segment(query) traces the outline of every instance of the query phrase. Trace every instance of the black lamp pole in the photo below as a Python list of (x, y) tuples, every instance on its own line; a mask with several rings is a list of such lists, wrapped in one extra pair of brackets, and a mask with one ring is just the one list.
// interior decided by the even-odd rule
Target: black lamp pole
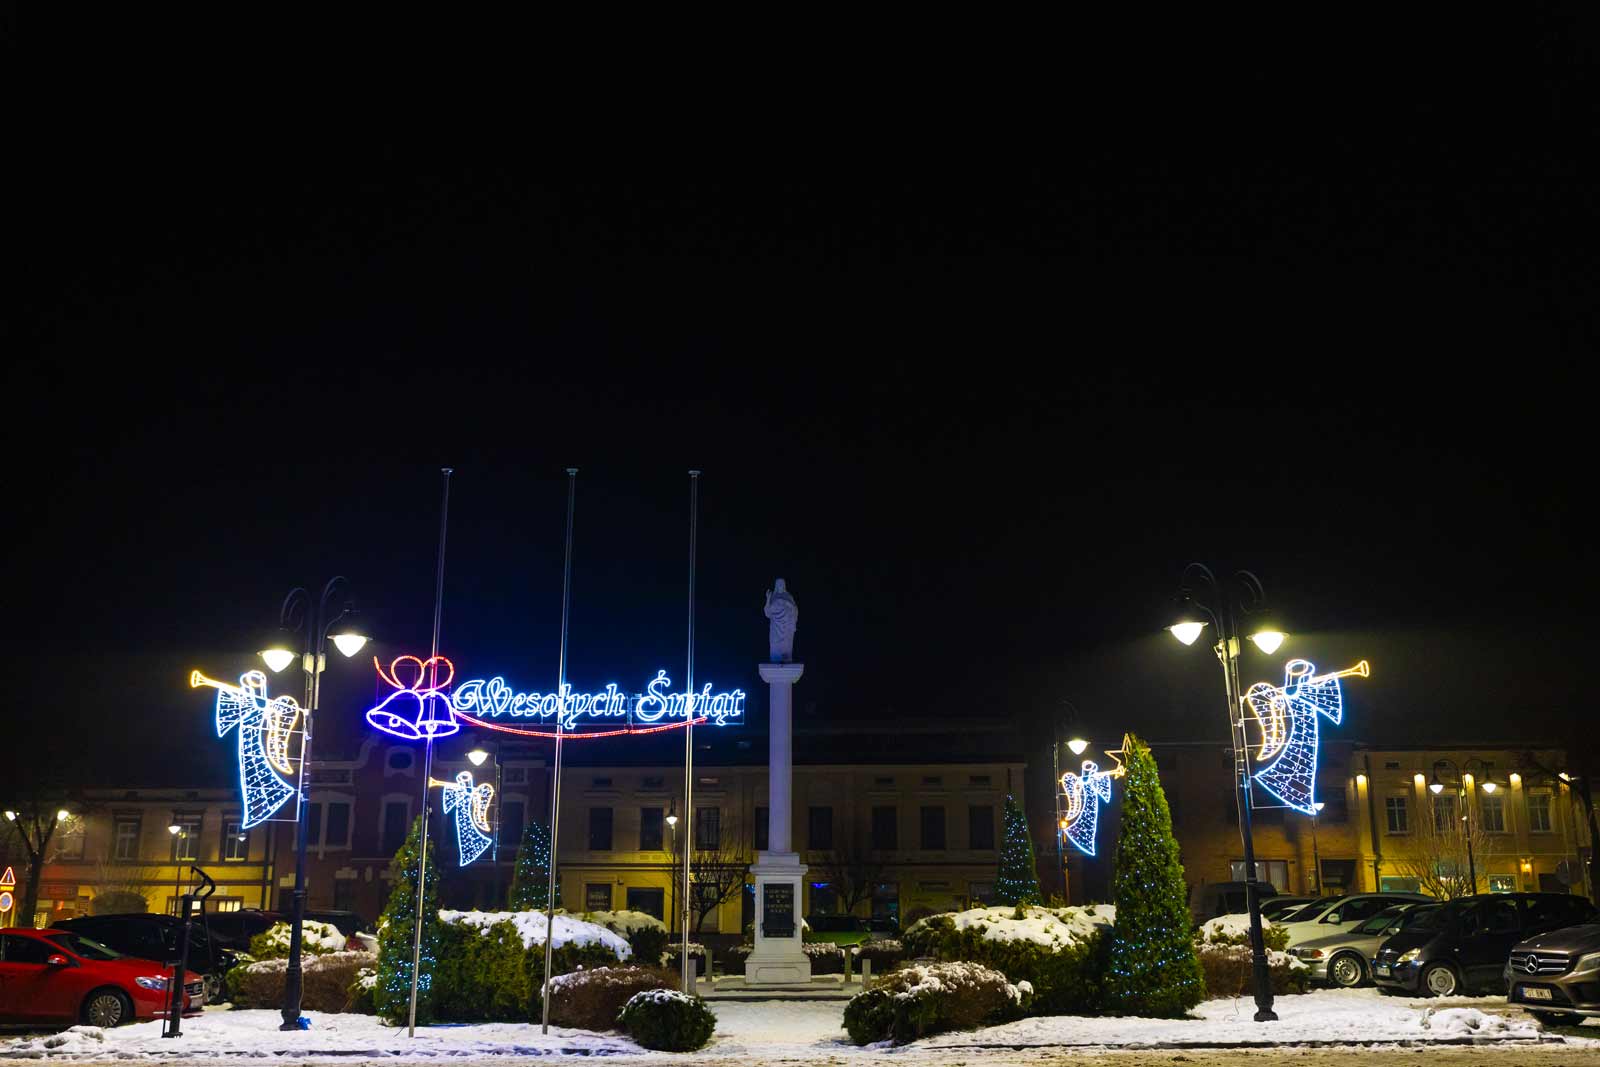
[(1253, 1019), (1258, 1022), (1277, 1021), (1263, 933), (1252, 831), (1252, 803), (1249, 769), (1249, 751), (1242, 706), (1242, 689), (1239, 678), (1241, 643), (1237, 617), (1265, 611), (1266, 602), (1260, 581), (1249, 571), (1240, 570), (1226, 583), (1220, 582), (1207, 566), (1194, 562), (1185, 569), (1178, 596), (1181, 606), (1201, 615), (1214, 626), (1217, 637), (1215, 650), (1224, 672), (1225, 692), (1234, 753), (1235, 786), (1244, 859), (1247, 907), (1249, 912), (1254, 996), (1257, 1009)]

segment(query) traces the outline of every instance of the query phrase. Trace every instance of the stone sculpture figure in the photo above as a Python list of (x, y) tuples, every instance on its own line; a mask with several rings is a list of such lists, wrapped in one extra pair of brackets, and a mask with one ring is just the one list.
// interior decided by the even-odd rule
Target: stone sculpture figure
[(770, 661), (775, 663), (792, 662), (794, 640), (798, 617), (798, 607), (794, 597), (786, 588), (785, 579), (777, 578), (775, 588), (767, 590), (763, 613), (769, 620), (769, 639)]

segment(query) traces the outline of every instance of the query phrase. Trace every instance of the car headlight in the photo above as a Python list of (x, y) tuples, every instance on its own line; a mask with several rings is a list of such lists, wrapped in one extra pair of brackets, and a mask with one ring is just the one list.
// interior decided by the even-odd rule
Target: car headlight
[(165, 990), (168, 986), (168, 979), (165, 977), (144, 977), (142, 976), (135, 979), (135, 983), (142, 988), (160, 991)]
[(1321, 959), (1325, 954), (1323, 950), (1319, 948), (1294, 948), (1289, 950), (1290, 953), (1302, 959)]
[(1594, 969), (1600, 969), (1600, 952), (1586, 954), (1579, 959), (1572, 970), (1579, 972)]
[(1413, 948), (1406, 951), (1399, 956), (1397, 960), (1397, 964), (1404, 964), (1414, 962), (1421, 956), (1421, 948)]

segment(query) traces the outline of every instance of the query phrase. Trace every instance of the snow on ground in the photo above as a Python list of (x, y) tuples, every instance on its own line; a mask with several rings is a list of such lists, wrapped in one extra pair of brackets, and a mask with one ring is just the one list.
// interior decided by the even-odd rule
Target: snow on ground
[[(1375, 990), (1330, 990), (1276, 999), (1279, 1023), (1253, 1023), (1253, 1002), (1247, 999), (1207, 1001), (1190, 1020), (1067, 1017), (1033, 1018), (979, 1030), (943, 1034), (898, 1049), (849, 1045), (841, 1025), (843, 1001), (711, 1001), (718, 1023), (712, 1043), (694, 1057), (748, 1063), (787, 1060), (920, 1056), (980, 1046), (1009, 1049), (1085, 1046), (1092, 1050), (1175, 1044), (1219, 1047), (1266, 1041), (1285, 1043), (1351, 1042), (1377, 1044), (1473, 1040), (1483, 1043), (1540, 1038), (1541, 1027), (1497, 997), (1451, 999), (1445, 1002), (1380, 997)], [(647, 1052), (622, 1035), (554, 1028), (546, 1038), (535, 1024), (488, 1024), (422, 1027), (414, 1039), (370, 1016), (309, 1013), (313, 1029), (302, 1033), (280, 1034), (277, 1010), (223, 1011), (212, 1009), (184, 1022), (182, 1039), (162, 1040), (159, 1021), (105, 1030), (79, 1026), (51, 1037), (0, 1040), (0, 1059), (102, 1060), (156, 1058), (209, 1061), (269, 1056), (308, 1059), (480, 1060), (495, 1056), (620, 1055), (686, 1063), (685, 1058)], [(1590, 1025), (1582, 1038), (1566, 1028), (1567, 1049), (1600, 1052), (1600, 1028)]]
[[(486, 928), (502, 921), (510, 921), (515, 925), (526, 947), (544, 943), (547, 921), (546, 913), (538, 911), (494, 912), (441, 910), (439, 914), (442, 921)], [(610, 948), (623, 960), (631, 959), (632, 951), (626, 940), (614, 932), (596, 923), (584, 921), (572, 915), (558, 914), (554, 916), (555, 948), (570, 944), (586, 945), (600, 942)]]

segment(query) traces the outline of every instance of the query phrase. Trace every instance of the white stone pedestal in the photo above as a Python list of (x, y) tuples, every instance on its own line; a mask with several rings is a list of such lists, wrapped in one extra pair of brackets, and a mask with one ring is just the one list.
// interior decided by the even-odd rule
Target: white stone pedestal
[(810, 983), (810, 962), (802, 948), (803, 880), (807, 869), (791, 846), (792, 732), (792, 685), (803, 675), (803, 663), (764, 663), (759, 665), (759, 674), (769, 685), (769, 764), (768, 851), (759, 852), (752, 871), (755, 881), (756, 905), (753, 950), (745, 964), (745, 985), (778, 985)]

